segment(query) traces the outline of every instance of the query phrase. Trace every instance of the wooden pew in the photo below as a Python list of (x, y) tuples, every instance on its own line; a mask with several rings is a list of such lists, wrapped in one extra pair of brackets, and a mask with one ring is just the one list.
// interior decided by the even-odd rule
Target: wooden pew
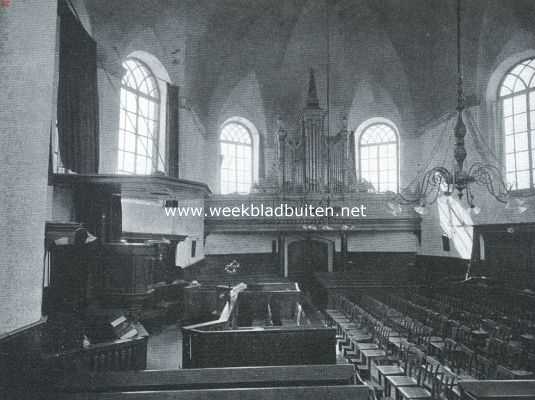
[(78, 374), (64, 377), (53, 389), (62, 392), (109, 392), (147, 390), (172, 390), (205, 389), (239, 387), (309, 386), (314, 385), (348, 385), (354, 383), (354, 369), (352, 365), (331, 365), (279, 366), (251, 367), (217, 368), (170, 370), (155, 370)]
[(290, 400), (311, 399), (334, 400), (368, 400), (370, 395), (368, 387), (364, 386), (348, 385), (346, 386), (306, 386), (259, 388), (204, 389), (196, 390), (170, 391), (121, 392), (111, 393), (97, 393), (57, 394), (54, 398), (58, 400), (152, 400), (233, 400), (237, 399), (244, 400), (277, 400), (281, 399)]

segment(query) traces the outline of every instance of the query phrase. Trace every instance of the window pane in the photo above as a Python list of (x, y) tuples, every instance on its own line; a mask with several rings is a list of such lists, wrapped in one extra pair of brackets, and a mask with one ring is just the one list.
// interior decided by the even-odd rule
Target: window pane
[(142, 117), (139, 117), (138, 122), (138, 134), (145, 137), (152, 137), (153, 128), (152, 126), (152, 122)]
[(504, 130), (506, 135), (512, 134), (514, 130), (513, 127), (513, 118), (511, 117), (506, 117), (504, 120)]
[(519, 75), (523, 82), (523, 85), (527, 87), (529, 84), (533, 75), (533, 69), (528, 66), (524, 68), (523, 69)]
[(136, 159), (136, 174), (146, 174), (146, 158), (141, 156), (137, 156)]
[(234, 122), (223, 125), (220, 138), (221, 142), (220, 146), (222, 159), (221, 168), (221, 191), (223, 194), (236, 192), (243, 193), (249, 192), (253, 181), (252, 146), (252, 137), (249, 131), (244, 125)]
[(130, 111), (135, 113), (137, 111), (137, 107), (136, 96), (135, 94), (129, 91), (125, 91), (126, 93), (126, 102), (125, 106), (126, 110)]
[(512, 186), (513, 189), (517, 189), (516, 184), (516, 177), (515, 173), (507, 173), (507, 184)]
[(503, 112), (504, 116), (511, 116), (513, 112), (512, 105), (512, 99), (508, 98), (510, 99), (504, 99), (503, 104)]
[(516, 167), (517, 171), (520, 171), (529, 169), (529, 158), (528, 154), (530, 154), (526, 151), (522, 152), (520, 152), (516, 154)]
[(518, 95), (513, 97), (513, 109), (515, 114), (522, 113), (526, 112), (526, 99), (525, 95)]
[(135, 153), (136, 147), (136, 138), (134, 134), (126, 132), (125, 135), (125, 145), (124, 150), (126, 151)]
[(514, 120), (514, 128), (515, 132), (523, 132), (527, 130), (527, 116), (526, 112), (521, 114), (515, 115)]
[(120, 95), (121, 107), (119, 122), (119, 151), (126, 151), (118, 159), (118, 169), (122, 172), (141, 174), (151, 174), (153, 167), (154, 141), (149, 138), (158, 138), (155, 130), (157, 126), (158, 115), (156, 111), (160, 101), (157, 81), (149, 69), (141, 61), (134, 59), (128, 59), (122, 64), (126, 71), (121, 82), (122, 86)]
[(149, 113), (149, 100), (146, 98), (142, 96), (140, 96), (139, 99), (139, 112), (140, 116), (144, 117), (148, 117)]
[(369, 155), (368, 154), (369, 148), (367, 147), (362, 147), (361, 150), (361, 159), (363, 160), (367, 160)]
[(131, 172), (132, 174), (135, 170), (135, 158), (134, 154), (128, 153), (124, 153), (124, 171)]
[(502, 99), (503, 121), (503, 130), (506, 156), (505, 161), (507, 181), (513, 184), (512, 189), (522, 189), (529, 188), (532, 184), (529, 169), (535, 155), (535, 90), (530, 88), (534, 86), (535, 70), (535, 57), (517, 64), (504, 78), (499, 92), (501, 97), (510, 96)]
[(137, 154), (140, 155), (146, 156), (147, 154), (147, 139), (141, 136), (138, 136), (137, 141)]
[(506, 154), (514, 153), (515, 149), (514, 144), (514, 135), (510, 135), (506, 136), (505, 148)]
[(528, 143), (527, 134), (523, 133), (516, 135), (515, 136), (515, 151), (526, 151), (528, 148)]
[(517, 81), (517, 77), (513, 75), (508, 75), (504, 80), (502, 86), (510, 90), (512, 90), (515, 85), (516, 81)]
[(125, 122), (124, 129), (130, 132), (136, 133), (136, 114), (134, 113), (126, 112), (125, 110), (124, 114), (125, 118)]
[(371, 125), (364, 130), (361, 135), (359, 140), (361, 157), (360, 162), (361, 171), (360, 172), (361, 178), (371, 183), (377, 191), (383, 192), (388, 190), (397, 191), (398, 183), (398, 172), (397, 135), (394, 129), (389, 125), (380, 123)]
[(506, 155), (506, 169), (508, 172), (512, 172), (516, 171), (516, 167), (514, 154), (515, 153)]
[(525, 189), (530, 187), (530, 184), (529, 179), (530, 181), (529, 171), (523, 171), (517, 173), (517, 189)]

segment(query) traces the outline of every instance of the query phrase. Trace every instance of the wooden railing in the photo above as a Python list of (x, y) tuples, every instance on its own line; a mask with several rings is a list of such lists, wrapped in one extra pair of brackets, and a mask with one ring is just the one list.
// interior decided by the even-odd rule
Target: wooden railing
[(89, 371), (93, 372), (112, 371), (142, 370), (146, 368), (148, 335), (143, 332), (134, 338), (116, 340), (111, 342), (99, 343), (80, 349), (59, 353), (44, 356), (45, 365), (52, 371), (65, 371), (76, 372)]

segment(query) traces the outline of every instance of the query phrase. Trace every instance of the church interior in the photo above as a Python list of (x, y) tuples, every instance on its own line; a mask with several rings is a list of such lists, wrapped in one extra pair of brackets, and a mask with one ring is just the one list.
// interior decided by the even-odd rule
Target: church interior
[(525, 0), (0, 0), (0, 353), (0, 399), (155, 399), (261, 400), (310, 398), (335, 399), (535, 399), (535, 1)]

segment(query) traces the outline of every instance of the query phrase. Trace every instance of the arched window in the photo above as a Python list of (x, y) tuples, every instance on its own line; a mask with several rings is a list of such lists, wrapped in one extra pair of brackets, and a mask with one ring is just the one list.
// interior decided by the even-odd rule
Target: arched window
[(234, 120), (229, 120), (222, 126), (220, 137), (220, 153), (222, 158), (221, 167), (221, 194), (236, 193), (248, 193), (253, 183), (254, 170), (253, 149), (253, 137), (251, 132), (246, 125)]
[(499, 89), (499, 97), (502, 114), (502, 125), (505, 145), (506, 179), (513, 189), (524, 189), (533, 188), (535, 184), (535, 64), (535, 58), (531, 58), (516, 65), (506, 74)]
[(358, 142), (359, 158), (360, 167), (359, 169), (361, 178), (371, 183), (377, 192), (398, 191), (398, 177), (399, 173), (398, 169), (398, 136), (395, 127), (391, 124), (386, 122), (368, 121), (363, 127), (356, 132), (361, 132)]
[(120, 120), (118, 146), (118, 172), (126, 174), (139, 174), (143, 175), (150, 174), (157, 168), (157, 162), (159, 131), (160, 99), (160, 92), (156, 78), (147, 66), (141, 61), (135, 58), (129, 58), (123, 64), (125, 71), (121, 84), (120, 103)]

